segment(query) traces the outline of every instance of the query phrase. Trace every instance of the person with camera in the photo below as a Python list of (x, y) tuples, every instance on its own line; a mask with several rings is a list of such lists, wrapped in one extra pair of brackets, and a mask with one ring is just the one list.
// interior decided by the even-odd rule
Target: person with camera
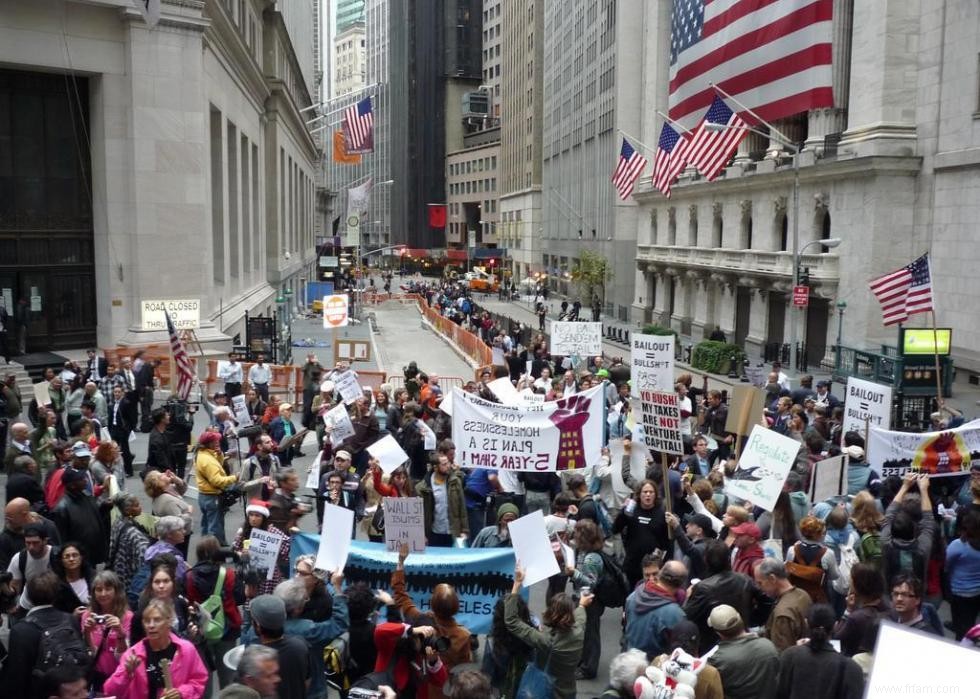
[(275, 479), (276, 483), (276, 488), (268, 502), (269, 512), (269, 522), (288, 534), (298, 531), (298, 521), (304, 515), (312, 511), (312, 507), (308, 503), (300, 502), (296, 495), (301, 485), (298, 473), (293, 468), (285, 468), (277, 472)]
[(195, 475), (199, 493), (198, 500), (201, 511), (201, 535), (213, 534), (223, 546), (227, 545), (224, 526), (225, 506), (225, 494), (237, 500), (238, 486), (238, 477), (230, 472), (221, 448), (221, 435), (217, 432), (209, 430), (203, 433), (199, 439), (197, 453), (195, 460)]
[(169, 440), (173, 467), (174, 471), (181, 480), (185, 477), (187, 458), (189, 452), (194, 424), (194, 417), (198, 409), (198, 404), (178, 399), (172, 395), (163, 408), (171, 415), (165, 430), (165, 434)]
[(436, 649), (439, 643), (433, 617), (429, 615), (420, 615), (411, 623), (384, 622), (374, 628), (374, 641), (377, 652), (373, 673), (385, 673), (391, 679), (396, 696), (414, 696), (420, 699), (433, 699), (444, 696), (441, 690), (448, 680), (449, 672)]
[(113, 674), (119, 663), (119, 658), (128, 649), (133, 613), (128, 607), (123, 581), (113, 570), (104, 570), (96, 575), (93, 581), (92, 592), (88, 607), (81, 613), (80, 622), (82, 631), (92, 657), (91, 684), (96, 693), (100, 693), (106, 680)]

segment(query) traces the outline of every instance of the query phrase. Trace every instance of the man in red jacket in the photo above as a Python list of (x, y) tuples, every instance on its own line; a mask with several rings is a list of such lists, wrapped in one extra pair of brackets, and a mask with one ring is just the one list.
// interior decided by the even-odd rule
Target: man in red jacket
[(735, 535), (734, 544), (736, 552), (732, 565), (733, 571), (743, 573), (753, 579), (755, 567), (764, 557), (764, 552), (759, 543), (762, 537), (761, 532), (757, 525), (751, 522), (745, 522), (729, 530)]

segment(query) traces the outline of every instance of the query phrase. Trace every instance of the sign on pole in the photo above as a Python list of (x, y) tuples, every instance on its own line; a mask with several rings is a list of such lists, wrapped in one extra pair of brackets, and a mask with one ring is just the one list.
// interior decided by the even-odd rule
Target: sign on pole
[(551, 323), (551, 350), (554, 355), (565, 356), (585, 356), (598, 355), (602, 354), (601, 322), (559, 321)]
[(323, 297), (323, 327), (326, 329), (338, 328), (347, 326), (349, 322), (349, 300), (347, 294), (336, 294)]
[(749, 501), (754, 505), (769, 511), (774, 507), (790, 469), (795, 462), (801, 446), (800, 442), (763, 427), (756, 425), (752, 430), (734, 473), (726, 479), (724, 490), (727, 494)]
[(873, 427), (888, 430), (890, 426), (892, 399), (892, 388), (872, 382), (852, 377), (847, 382), (842, 429), (842, 435), (854, 430), (864, 436), (867, 427)]
[(642, 391), (672, 391), (674, 383), (674, 347), (675, 337), (671, 335), (653, 335), (631, 334), (631, 382), (633, 396), (640, 396)]
[(680, 425), (680, 417), (679, 396), (673, 392), (650, 391), (641, 391), (641, 408), (644, 439), (649, 450), (663, 453), (680, 455), (684, 454), (682, 435)]
[(176, 330), (194, 330), (200, 328), (200, 308), (201, 304), (199, 299), (186, 299), (182, 300), (142, 300), (141, 307), (142, 330), (167, 330), (165, 310), (169, 314)]
[(408, 544), (410, 552), (415, 553), (425, 551), (424, 511), (422, 497), (385, 497), (382, 501), (384, 516), (384, 529), (386, 549), (390, 551), (398, 551), (403, 544)]
[(804, 308), (808, 306), (809, 296), (809, 287), (800, 285), (793, 287), (793, 305), (796, 307)]

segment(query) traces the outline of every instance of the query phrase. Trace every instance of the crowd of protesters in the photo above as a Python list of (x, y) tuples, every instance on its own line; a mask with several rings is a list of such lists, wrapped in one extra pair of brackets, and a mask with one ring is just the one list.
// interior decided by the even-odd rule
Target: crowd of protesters
[[(192, 436), (194, 405), (174, 399), (153, 408), (153, 363), (126, 358), (117, 367), (90, 353), (88, 366), (68, 366), (48, 377), (49, 404), (26, 404), (9, 382), (4, 390), (19, 401), (5, 451), (7, 501), (0, 547), (0, 598), (11, 631), (0, 686), (16, 697), (325, 697), (330, 683), (401, 697), (515, 697), (520, 685), (539, 680), (556, 697), (575, 697), (578, 681), (596, 678), (604, 649), (615, 646), (605, 697), (627, 697), (683, 672), (697, 698), (860, 698), (883, 619), (973, 646), (980, 636), (980, 468), (964, 479), (882, 478), (866, 463), (862, 434), (841, 431), (840, 403), (827, 386), (804, 376), (794, 390), (777, 364), (768, 378), (765, 418), (772, 429), (799, 441), (799, 455), (771, 512), (725, 493), (739, 436), (728, 432), (725, 395), (696, 385), (689, 373), (677, 378), (686, 453), (665, 470), (635, 435), (628, 366), (618, 359), (552, 357), (543, 335), (521, 344), (522, 327), (486, 323), (460, 285), (413, 284), (412, 290), (504, 351), (504, 364), (479, 371), (462, 389), (497, 402), (491, 382), (507, 376), (517, 391), (554, 400), (602, 385), (607, 406), (606, 445), (598, 462), (562, 475), (460, 467), (439, 377), (414, 362), (404, 368), (403, 386), (367, 390), (347, 407), (354, 434), (336, 441), (323, 415), (343, 403), (336, 386), (350, 366), (323, 367), (312, 354), (304, 362), (302, 406), (269, 395), (267, 373), (241, 370), (234, 355), (223, 368), (221, 390), (201, 400), (210, 426)], [(461, 600), (451, 584), (435, 584), (426, 600), (407, 594), (404, 548), (385, 590), (345, 580), (345, 570), (318, 571), (313, 555), (290, 561), (289, 538), (333, 504), (354, 511), (354, 531), (334, 534), (383, 541), (382, 497), (421, 496), (428, 546), (509, 547), (509, 524), (529, 511), (542, 510), (560, 571), (547, 582), (546, 607), (536, 616), (520, 593), (525, 571), (517, 564), (513, 592), (497, 600), (490, 634), (479, 639), (456, 620)], [(812, 504), (807, 494), (814, 463), (843, 451), (849, 456), (846, 493)], [(256, 529), (285, 539), (271, 570), (257, 568), (248, 557)], [(367, 448), (390, 433), (409, 459), (387, 476)], [(146, 466), (136, 479), (128, 439), (137, 428), (150, 433)], [(224, 531), (228, 510), (245, 504), (245, 524), (236, 532)], [(623, 630), (614, 638), (601, 632), (603, 614), (616, 614)], [(245, 394), (250, 427), (231, 409), (230, 398)], [(152, 510), (144, 513), (135, 489), (143, 488)], [(638, 478), (633, 466), (637, 458), (648, 467)], [(189, 482), (197, 487), (196, 503), (187, 497)], [(958, 416), (938, 414), (945, 426)], [(938, 612), (948, 602), (948, 623)], [(713, 651), (705, 664), (691, 661)]]

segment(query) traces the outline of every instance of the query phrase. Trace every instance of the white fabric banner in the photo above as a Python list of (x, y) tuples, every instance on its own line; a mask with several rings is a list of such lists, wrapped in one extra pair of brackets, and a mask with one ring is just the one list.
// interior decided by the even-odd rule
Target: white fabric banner
[(798, 441), (756, 424), (751, 432), (734, 474), (726, 478), (724, 490), (730, 495), (750, 501), (754, 505), (769, 511), (774, 507), (790, 469), (795, 462), (801, 445)]
[(347, 234), (345, 246), (352, 247), (360, 245), (360, 227), (362, 216), (369, 209), (370, 196), (373, 179), (369, 177), (367, 181), (357, 187), (348, 189), (347, 214)]
[(551, 354), (562, 356), (570, 356), (574, 355), (583, 356), (599, 355), (602, 353), (601, 322), (564, 321), (560, 322), (556, 321), (551, 324)]
[(674, 336), (631, 334), (631, 380), (632, 394), (635, 398), (640, 395), (640, 391), (653, 391), (672, 392), (674, 384)]
[(581, 468), (598, 461), (602, 447), (604, 407), (603, 385), (558, 401), (519, 405), (503, 405), (487, 401), (457, 388), (453, 388), (453, 435), (461, 465), (470, 468), (478, 467), (522, 471), (560, 471)]
[(892, 475), (902, 476), (908, 470), (927, 474), (932, 477), (958, 475), (968, 472), (973, 464), (980, 464), (980, 420), (976, 420), (950, 430), (921, 433), (908, 433), (891, 431), (872, 427), (869, 432), (867, 455), (869, 463), (883, 478)]

